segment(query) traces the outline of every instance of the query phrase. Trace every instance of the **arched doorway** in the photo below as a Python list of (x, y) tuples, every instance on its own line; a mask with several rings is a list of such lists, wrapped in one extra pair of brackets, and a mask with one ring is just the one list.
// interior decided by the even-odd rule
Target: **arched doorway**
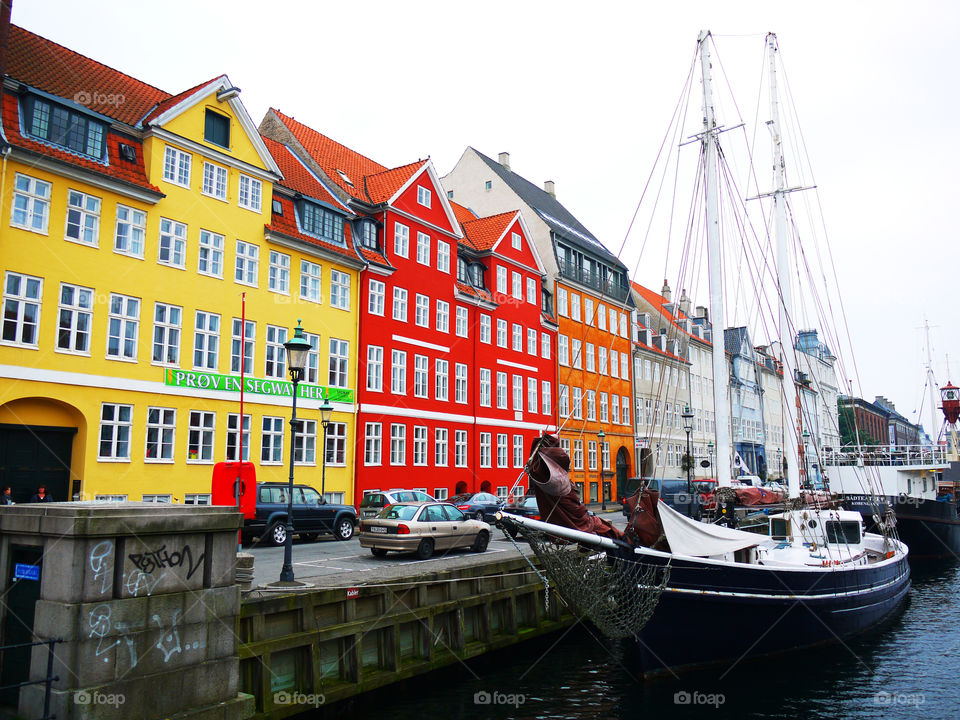
[(488, 481), (481, 482), (480, 491), (486, 493), (491, 493), (491, 483)]
[(467, 493), (467, 483), (464, 481), (459, 481), (456, 483), (454, 495), (459, 495)]
[(630, 476), (630, 457), (626, 447), (621, 446), (617, 452), (616, 461), (617, 498), (624, 496), (627, 480)]

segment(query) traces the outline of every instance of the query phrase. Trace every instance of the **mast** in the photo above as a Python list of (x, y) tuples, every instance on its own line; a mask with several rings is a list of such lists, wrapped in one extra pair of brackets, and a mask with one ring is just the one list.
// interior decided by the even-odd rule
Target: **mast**
[(717, 450), (715, 467), (718, 487), (731, 486), (731, 460), (730, 413), (728, 396), (729, 376), (726, 363), (724, 335), (725, 325), (719, 228), (719, 214), (717, 188), (717, 129), (713, 106), (709, 41), (710, 31), (701, 31), (698, 41), (700, 51), (704, 99), (704, 129), (701, 140), (704, 157), (709, 284), (712, 336), (713, 393)]
[(940, 425), (936, 416), (937, 405), (936, 398), (937, 390), (932, 363), (932, 356), (930, 344), (930, 329), (928, 321), (924, 317), (924, 324), (927, 358), (927, 382), (930, 399), (930, 406), (929, 410), (931, 423), (929, 432), (932, 442), (936, 444), (939, 433)]
[(777, 274), (780, 293), (779, 314), (779, 331), (782, 368), (781, 389), (784, 423), (784, 452), (787, 463), (788, 494), (790, 498), (798, 498), (800, 493), (800, 476), (799, 453), (800, 429), (797, 420), (797, 393), (794, 379), (793, 354), (793, 335), (790, 323), (792, 308), (792, 266), (786, 227), (786, 196), (785, 163), (780, 132), (776, 77), (776, 35), (770, 32), (767, 36), (770, 68), (770, 89), (771, 119), (768, 124), (772, 137), (776, 188), (773, 194), (777, 257)]

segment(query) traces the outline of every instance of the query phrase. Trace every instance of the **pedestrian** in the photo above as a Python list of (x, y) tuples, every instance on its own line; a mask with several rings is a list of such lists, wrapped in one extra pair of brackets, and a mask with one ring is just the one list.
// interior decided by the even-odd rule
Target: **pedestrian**
[(52, 500), (48, 494), (47, 494), (45, 486), (41, 485), (37, 489), (36, 493), (31, 497), (30, 502), (35, 503), (52, 502)]
[(10, 486), (4, 486), (0, 495), (0, 505), (13, 505), (14, 503), (11, 496), (12, 491)]

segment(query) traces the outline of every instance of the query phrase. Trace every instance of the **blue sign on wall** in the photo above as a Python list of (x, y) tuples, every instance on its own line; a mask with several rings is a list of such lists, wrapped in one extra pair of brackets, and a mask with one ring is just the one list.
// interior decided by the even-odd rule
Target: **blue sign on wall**
[(40, 566), (21, 563), (16, 563), (14, 570), (14, 579), (24, 579), (36, 581), (39, 581), (40, 577)]

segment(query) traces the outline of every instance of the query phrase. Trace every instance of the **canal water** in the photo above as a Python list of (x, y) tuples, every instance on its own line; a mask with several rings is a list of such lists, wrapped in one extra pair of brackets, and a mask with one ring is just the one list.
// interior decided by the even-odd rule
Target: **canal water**
[[(579, 627), (423, 677), (390, 686), (360, 698), (320, 710), (314, 717), (380, 717), (395, 720), (424, 720), (461, 718), (612, 719), (707, 718), (714, 720), (757, 718), (838, 718), (865, 719), (924, 718), (928, 720), (960, 718), (960, 565), (913, 567), (913, 587), (901, 612), (876, 629), (838, 645), (741, 663), (732, 669), (705, 670), (657, 681), (636, 682), (621, 642), (604, 639), (591, 627)], [(701, 632), (710, 633), (710, 623), (724, 621), (717, 617), (697, 623)]]

